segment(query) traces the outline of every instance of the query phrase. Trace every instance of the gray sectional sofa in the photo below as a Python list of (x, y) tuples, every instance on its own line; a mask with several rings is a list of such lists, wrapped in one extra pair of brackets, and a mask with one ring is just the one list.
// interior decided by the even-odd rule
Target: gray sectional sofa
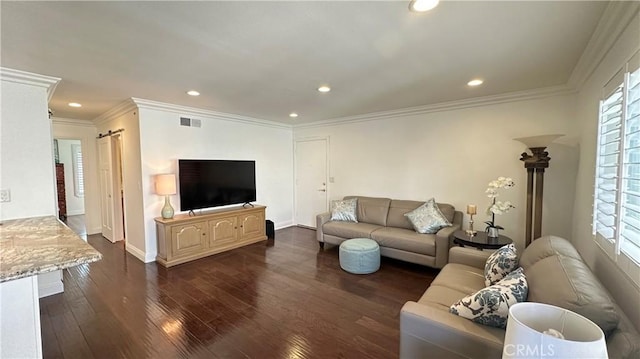
[(348, 196), (343, 199), (357, 198), (357, 215), (358, 223), (339, 221), (330, 221), (331, 213), (325, 213), (317, 215), (317, 239), (321, 248), (327, 243), (337, 245), (348, 239), (355, 238), (369, 238), (375, 240), (380, 246), (380, 255), (436, 268), (443, 268), (448, 261), (450, 242), (450, 235), (456, 230), (461, 228), (462, 220), (462, 213), (449, 204), (437, 204), (442, 213), (453, 226), (440, 229), (436, 234), (421, 234), (416, 232), (410, 222), (404, 215), (422, 205), (425, 201), (398, 200), (386, 198), (382, 198), (355, 196)]
[[(450, 313), (448, 308), (460, 299), (485, 287), (484, 268), (486, 260), (490, 253), (468, 248), (452, 247), (450, 251), (449, 262), (441, 271), (417, 302), (409, 301), (403, 307), (400, 314), (400, 358), (500, 358), (502, 354), (505, 330), (480, 324)], [(601, 327), (605, 333), (609, 359), (640, 359), (640, 336), (630, 321), (611, 298), (606, 290), (589, 269), (571, 243), (559, 237), (547, 236), (536, 240), (524, 250), (519, 259), (529, 286), (528, 301), (550, 304), (571, 310), (588, 318)]]

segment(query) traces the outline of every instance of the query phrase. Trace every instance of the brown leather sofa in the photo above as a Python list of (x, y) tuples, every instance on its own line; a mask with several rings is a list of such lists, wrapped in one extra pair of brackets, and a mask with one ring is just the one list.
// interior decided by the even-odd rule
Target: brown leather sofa
[(424, 201), (397, 200), (386, 198), (382, 198), (355, 196), (347, 196), (343, 199), (357, 198), (357, 215), (358, 223), (338, 221), (330, 221), (331, 213), (325, 213), (317, 215), (317, 239), (322, 249), (325, 243), (337, 245), (348, 239), (355, 238), (369, 238), (374, 240), (380, 245), (380, 255), (436, 268), (442, 268), (448, 261), (451, 234), (462, 226), (462, 213), (454, 210), (453, 205), (438, 203), (438, 207), (442, 213), (453, 226), (440, 229), (436, 234), (421, 234), (416, 232), (408, 219), (403, 215), (423, 205)]
[[(441, 271), (417, 302), (409, 301), (403, 307), (400, 314), (400, 358), (500, 358), (502, 353), (505, 330), (480, 324), (450, 313), (448, 308), (460, 299), (485, 287), (483, 270), (486, 260), (490, 253), (468, 248), (453, 247), (450, 251), (449, 262)], [(569, 309), (588, 318), (601, 327), (605, 334), (609, 358), (640, 359), (640, 336), (632, 324), (589, 269), (571, 243), (559, 237), (547, 236), (536, 240), (522, 252), (519, 262), (525, 273), (529, 287), (527, 300), (549, 304)]]

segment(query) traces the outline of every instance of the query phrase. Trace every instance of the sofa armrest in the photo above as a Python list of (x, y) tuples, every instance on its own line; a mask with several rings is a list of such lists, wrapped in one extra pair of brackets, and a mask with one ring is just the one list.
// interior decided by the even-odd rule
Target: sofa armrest
[(329, 221), (330, 221), (331, 217), (331, 212), (326, 212), (324, 213), (318, 214), (316, 217), (316, 230), (317, 238), (318, 242), (324, 242), (323, 227), (323, 225)]
[(482, 269), (484, 269), (487, 259), (493, 252), (491, 251), (484, 251), (473, 248), (457, 247), (452, 247), (449, 251), (449, 263), (455, 263), (462, 264)]
[(400, 314), (400, 359), (424, 357), (427, 352), (430, 357), (445, 358), (501, 358), (504, 338), (504, 330), (479, 324), (437, 308), (410, 301), (402, 307)]
[(457, 230), (460, 229), (460, 225), (454, 224), (449, 227), (445, 227), (439, 230), (436, 234), (436, 253), (435, 268), (441, 268), (448, 263), (449, 259), (448, 258), (449, 255), (450, 241), (449, 237)]

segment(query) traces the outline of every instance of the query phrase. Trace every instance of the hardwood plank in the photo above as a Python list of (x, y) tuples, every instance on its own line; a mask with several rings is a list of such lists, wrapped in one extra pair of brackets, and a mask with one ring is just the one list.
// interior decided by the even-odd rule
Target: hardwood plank
[(276, 238), (166, 269), (154, 263), (144, 264), (126, 252), (123, 243), (112, 244), (98, 235), (90, 235), (87, 240), (103, 254), (103, 261), (64, 270), (65, 293), (41, 299), (41, 320), (43, 324), (43, 349), (45, 358), (289, 358), (393, 358), (398, 356), (399, 340), (399, 310), (406, 301), (418, 299), (437, 274), (438, 270), (383, 258), (380, 271), (367, 275), (355, 275), (340, 270), (337, 246), (331, 246), (319, 251), (314, 230), (293, 227), (277, 231)]

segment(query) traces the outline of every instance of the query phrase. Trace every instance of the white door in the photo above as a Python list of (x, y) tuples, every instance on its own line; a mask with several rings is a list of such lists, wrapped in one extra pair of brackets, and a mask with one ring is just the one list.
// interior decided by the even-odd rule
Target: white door
[(316, 228), (316, 215), (328, 211), (327, 202), (327, 157), (328, 139), (314, 139), (312, 140), (297, 140), (295, 152), (296, 189), (295, 196), (295, 213), (296, 223), (299, 225)]
[(99, 173), (101, 197), (101, 209), (102, 235), (110, 241), (115, 242), (113, 227), (115, 214), (114, 211), (114, 204), (113, 195), (114, 191), (113, 184), (113, 162), (111, 137), (109, 136), (98, 139)]

